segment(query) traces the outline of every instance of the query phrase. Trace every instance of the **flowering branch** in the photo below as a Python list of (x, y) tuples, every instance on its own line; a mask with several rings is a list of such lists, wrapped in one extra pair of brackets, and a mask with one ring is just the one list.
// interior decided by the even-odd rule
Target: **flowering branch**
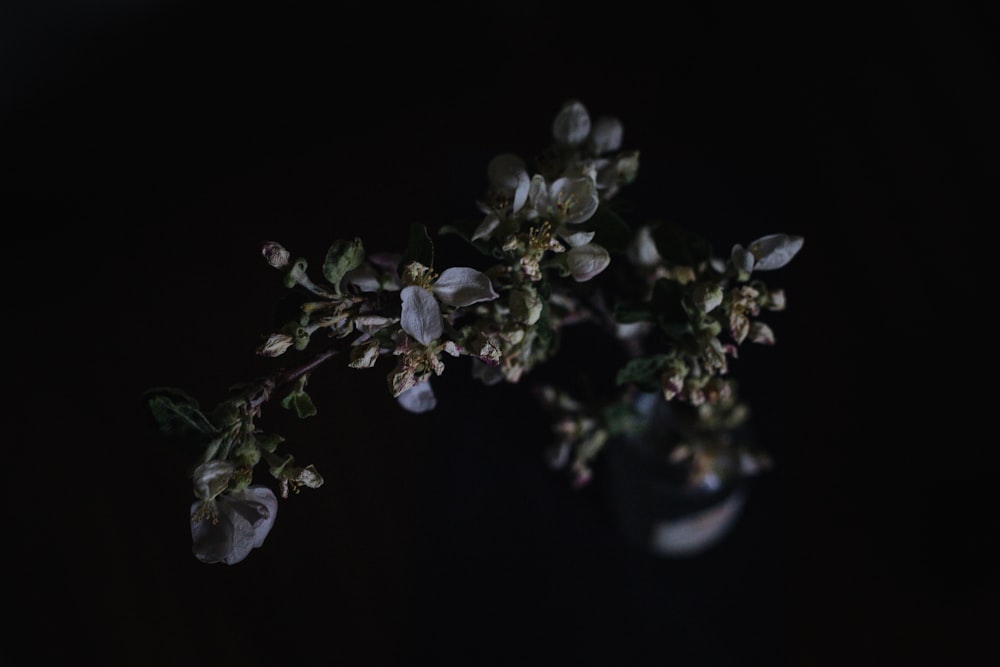
[(594, 120), (580, 102), (570, 101), (557, 113), (552, 125), (553, 142), (534, 166), (512, 154), (497, 155), (486, 167), (488, 186), (478, 205), (482, 218), (472, 224), (443, 226), (437, 233), (459, 235), (477, 254), (480, 267), (436, 265), (433, 237), (422, 224), (411, 225), (406, 246), (399, 254), (368, 254), (360, 238), (334, 240), (312, 276), (307, 259), (270, 240), (261, 247), (265, 262), (283, 274), (284, 284), (307, 297), (299, 315), (268, 335), (256, 353), (269, 358), (305, 351), (316, 337), (334, 340), (333, 346), (291, 369), (282, 369), (239, 389), (209, 412), (203, 412), (195, 400), (175, 388), (150, 392), (150, 409), (165, 434), (192, 436), (204, 450), (191, 475), (196, 497), (191, 521), (195, 555), (206, 562), (237, 563), (262, 544), (277, 512), (277, 498), (266, 486), (252, 485), (254, 469), (263, 462), (285, 498), (302, 487), (317, 488), (324, 482), (313, 466), (297, 467), (292, 456), (276, 453), (282, 437), (260, 432), (255, 425), (265, 403), (280, 392), (282, 406), (304, 419), (317, 413), (316, 405), (305, 390), (310, 374), (342, 351), (351, 369), (371, 369), (390, 359), (386, 387), (403, 409), (420, 414), (437, 406), (432, 384), (452, 358), (470, 357), (473, 377), (488, 385), (519, 382), (534, 368), (555, 356), (565, 327), (594, 322), (618, 340), (628, 359), (603, 397), (589, 405), (559, 387), (537, 387), (537, 397), (552, 416), (554, 443), (549, 459), (554, 467), (570, 469), (575, 485), (584, 485), (591, 475), (590, 463), (614, 436), (635, 431), (650, 421), (653, 405), (667, 401), (682, 407), (687, 423), (663, 454), (690, 466), (689, 484), (709, 486), (761, 469), (768, 460), (738, 444), (732, 434), (748, 416), (728, 369), (744, 341), (773, 345), (774, 333), (758, 316), (785, 307), (784, 291), (770, 289), (758, 275), (785, 266), (803, 246), (801, 237), (772, 234), (718, 256), (706, 240), (676, 225), (656, 221), (634, 228), (617, 214), (610, 201), (638, 175), (639, 153), (624, 150), (621, 121), (607, 117)]

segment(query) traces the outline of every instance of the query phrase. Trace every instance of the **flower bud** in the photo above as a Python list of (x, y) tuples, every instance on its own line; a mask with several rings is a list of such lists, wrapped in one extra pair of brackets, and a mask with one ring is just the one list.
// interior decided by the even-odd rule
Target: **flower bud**
[(529, 289), (515, 289), (510, 293), (509, 303), (511, 315), (515, 321), (523, 323), (527, 325), (533, 325), (538, 321), (541, 315), (543, 305), (541, 300), (533, 290)]
[(270, 266), (279, 270), (284, 269), (288, 266), (290, 258), (290, 253), (281, 245), (275, 242), (268, 241), (263, 244), (262, 253), (265, 259)]

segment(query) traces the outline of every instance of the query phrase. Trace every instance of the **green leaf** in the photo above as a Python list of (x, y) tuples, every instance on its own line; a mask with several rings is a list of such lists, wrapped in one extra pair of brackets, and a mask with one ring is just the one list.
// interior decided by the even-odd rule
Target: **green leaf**
[(644, 388), (649, 385), (658, 386), (658, 377), (669, 357), (663, 353), (650, 356), (631, 359), (617, 374), (616, 381), (618, 385), (633, 383), (640, 385)]
[(205, 435), (215, 433), (216, 429), (211, 422), (201, 411), (196, 400), (181, 390), (172, 388), (158, 388), (147, 391), (149, 409), (162, 434), (167, 436), (198, 435)]
[(632, 238), (632, 231), (628, 224), (611, 208), (605, 204), (601, 204), (593, 216), (584, 223), (578, 226), (582, 231), (595, 231), (593, 242), (602, 246), (610, 252), (625, 252)]
[(285, 438), (277, 434), (264, 434), (256, 434), (257, 445), (264, 451), (269, 453), (273, 453), (279, 444), (285, 440)]
[(694, 267), (711, 258), (712, 252), (711, 244), (704, 238), (674, 223), (661, 223), (651, 232), (659, 254), (667, 261), (673, 264)]
[(299, 418), (306, 418), (317, 414), (317, 410), (312, 400), (306, 392), (299, 390), (290, 391), (282, 400), (281, 404), (284, 409), (293, 410)]
[(294, 463), (294, 457), (290, 454), (280, 459), (273, 456), (268, 456), (267, 460), (269, 464), (269, 471), (272, 476), (277, 479), (280, 479), (286, 468), (290, 466)]
[(330, 284), (339, 290), (340, 282), (346, 273), (359, 267), (365, 259), (365, 252), (360, 238), (356, 238), (350, 241), (342, 240), (334, 241), (328, 249), (323, 265), (323, 275)]
[(417, 223), (413, 223), (410, 228), (410, 234), (407, 248), (403, 254), (399, 266), (400, 272), (407, 265), (413, 262), (418, 262), (423, 265), (433, 269), (434, 254), (433, 243), (424, 225)]
[(647, 303), (632, 304), (621, 302), (615, 304), (614, 309), (613, 316), (616, 322), (624, 324), (653, 321), (653, 316), (651, 308), (651, 304)]

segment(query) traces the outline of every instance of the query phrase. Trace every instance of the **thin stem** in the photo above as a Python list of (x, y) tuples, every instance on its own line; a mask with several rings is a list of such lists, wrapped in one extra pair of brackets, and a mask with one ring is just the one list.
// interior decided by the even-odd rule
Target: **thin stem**
[(318, 354), (308, 361), (297, 367), (289, 369), (282, 369), (261, 380), (256, 390), (250, 395), (250, 410), (255, 410), (269, 400), (274, 390), (279, 387), (290, 383), (311, 372), (331, 358), (339, 353), (338, 349), (332, 348)]

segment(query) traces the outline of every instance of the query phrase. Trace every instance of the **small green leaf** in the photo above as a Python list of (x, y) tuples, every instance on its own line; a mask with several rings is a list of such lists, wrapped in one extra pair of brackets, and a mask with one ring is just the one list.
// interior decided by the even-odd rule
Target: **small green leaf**
[(650, 356), (631, 359), (617, 374), (616, 381), (619, 386), (629, 383), (635, 383), (643, 386), (651, 384), (655, 386), (659, 376), (669, 357), (663, 353)]
[(167, 436), (178, 436), (195, 434), (204, 435), (215, 433), (216, 429), (208, 418), (203, 414), (198, 405), (197, 401), (181, 390), (170, 388), (157, 388), (147, 392), (149, 409), (161, 432)]
[(616, 322), (624, 324), (653, 321), (653, 316), (650, 303), (631, 304), (619, 302), (615, 304), (613, 316)]
[(269, 453), (273, 453), (279, 444), (285, 440), (285, 438), (277, 434), (262, 434), (262, 433), (255, 436), (257, 444), (262, 450)]
[(277, 479), (281, 478), (285, 470), (294, 463), (294, 457), (291, 455), (287, 455), (282, 459), (272, 456), (266, 457), (269, 464), (269, 471), (271, 475)]
[(306, 374), (296, 379), (295, 383), (281, 400), (281, 405), (286, 409), (295, 411), (299, 418), (305, 418), (317, 414), (317, 410), (314, 403), (305, 391), (308, 378)]
[(290, 391), (282, 400), (281, 404), (285, 409), (292, 410), (296, 413), (299, 418), (306, 418), (317, 414), (317, 410), (314, 403), (306, 392), (299, 390)]
[(335, 240), (328, 250), (323, 265), (323, 274), (325, 279), (338, 290), (340, 283), (345, 274), (361, 266), (365, 258), (365, 252), (360, 238), (356, 238), (350, 241), (342, 240)]
[(399, 265), (400, 271), (409, 264), (413, 262), (418, 262), (426, 267), (433, 268), (434, 252), (433, 243), (424, 225), (417, 223), (413, 223), (410, 228), (410, 233), (408, 245), (406, 250), (402, 256)]

